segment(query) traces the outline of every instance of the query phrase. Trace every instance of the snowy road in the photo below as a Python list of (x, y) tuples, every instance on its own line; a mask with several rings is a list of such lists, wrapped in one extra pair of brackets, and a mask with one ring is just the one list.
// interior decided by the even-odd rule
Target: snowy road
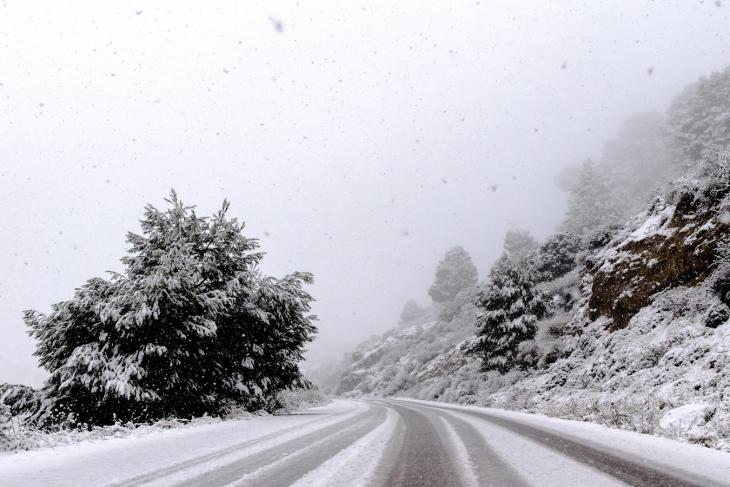
[(364, 402), (341, 400), (294, 415), (226, 422), (151, 434), (143, 437), (107, 440), (0, 456), (0, 486), (136, 486), (140, 485), (223, 486), (504, 486), (629, 485), (652, 486), (730, 486), (730, 454), (664, 439), (609, 429), (595, 425), (490, 409), (465, 407), (426, 402), (389, 399)]

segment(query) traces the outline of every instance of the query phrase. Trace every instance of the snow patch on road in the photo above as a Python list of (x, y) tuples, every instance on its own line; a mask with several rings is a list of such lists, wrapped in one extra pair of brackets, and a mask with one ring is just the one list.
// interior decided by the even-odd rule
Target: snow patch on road
[[(231, 464), (241, 459), (246, 458), (261, 452), (287, 444), (298, 438), (330, 426), (342, 423), (344, 429), (354, 419), (368, 410), (369, 406), (364, 403), (356, 403), (356, 407), (342, 414), (325, 415), (323, 420), (307, 423), (297, 428), (283, 431), (272, 438), (268, 438), (246, 447), (211, 459), (205, 462), (184, 467), (173, 473), (151, 482), (145, 483), (145, 485), (158, 487), (169, 486), (200, 477)], [(251, 479), (275, 469), (279, 464), (305, 452), (301, 451), (282, 458), (244, 476), (230, 485), (251, 485)], [(319, 445), (325, 443), (329, 438), (312, 444), (310, 448), (315, 448)], [(324, 412), (328, 411), (325, 406)]]
[(371, 432), (297, 481), (292, 487), (329, 487), (335, 485), (358, 487), (370, 485), (375, 470), (389, 441), (395, 432), (398, 422), (398, 415), (395, 410), (388, 408), (386, 420), (379, 426)]
[[(635, 458), (644, 459), (656, 464), (665, 466), (668, 471), (682, 471), (699, 474), (724, 484), (730, 479), (730, 453), (676, 441), (666, 438), (609, 428), (598, 424), (554, 418), (536, 414), (523, 413), (492, 408), (484, 408), (402, 398), (401, 400), (433, 406), (455, 412), (466, 410), (485, 412), (495, 416), (542, 428), (560, 435), (573, 437), (583, 443), (591, 444), (608, 451)], [(489, 442), (497, 446), (500, 452), (508, 450), (499, 446), (499, 442), (493, 443), (494, 439), (486, 438)]]
[[(479, 431), (487, 443), (498, 455), (500, 459), (517, 470), (532, 485), (544, 487), (563, 487), (569, 485), (579, 485), (595, 487), (616, 487), (626, 485), (612, 477), (600, 472), (585, 464), (576, 461), (554, 450), (541, 445), (503, 428), (454, 410), (450, 410), (446, 413), (466, 422)], [(530, 453), (529, 462), (525, 457), (525, 451)]]
[(462, 483), (465, 487), (479, 487), (479, 482), (474, 472), (474, 465), (463, 442), (453, 427), (444, 416), (438, 416), (441, 422), (449, 442), (452, 447), (452, 457), (456, 464)]
[[(99, 486), (115, 482), (121, 482), (143, 473), (157, 470), (222, 450), (247, 441), (254, 440), (279, 432), (283, 435), (296, 435), (353, 417), (368, 409), (367, 405), (350, 401), (337, 400), (328, 405), (309, 409), (306, 413), (283, 416), (257, 417), (245, 420), (235, 420), (181, 429), (155, 432), (140, 438), (129, 437), (99, 441), (86, 441), (57, 447), (0, 455), (0, 474), (2, 487), (52, 486), (65, 487)], [(290, 428), (297, 428), (289, 434), (283, 432)]]

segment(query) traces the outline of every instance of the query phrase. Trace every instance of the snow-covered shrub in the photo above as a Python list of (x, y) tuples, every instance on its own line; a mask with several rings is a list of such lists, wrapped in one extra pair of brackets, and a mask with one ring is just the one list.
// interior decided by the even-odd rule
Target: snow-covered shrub
[(715, 328), (726, 323), (730, 320), (730, 309), (727, 305), (723, 303), (724, 304), (718, 304), (714, 306), (709, 309), (705, 316), (705, 325), (710, 328)]
[(537, 322), (537, 330), (532, 347), (535, 355), (531, 367), (544, 368), (555, 362), (562, 357), (566, 352), (564, 336), (567, 330), (567, 325), (570, 320), (570, 314), (565, 311), (557, 310), (553, 307), (552, 311), (554, 314)]
[(715, 205), (724, 206), (724, 211), (719, 216), (720, 223), (727, 225), (730, 221), (726, 213), (730, 210), (730, 202), (726, 199), (730, 191), (730, 147), (726, 150), (709, 155), (698, 161), (694, 161), (690, 169), (680, 177), (675, 180), (667, 189), (668, 201), (679, 206), (701, 205), (707, 207)]
[(9, 450), (13, 448), (14, 444), (12, 437), (12, 416), (9, 408), (5, 403), (0, 400), (0, 451)]
[(280, 390), (303, 383), (298, 366), (305, 345), (316, 330), (309, 314), (311, 298), (302, 288), (313, 279), (309, 274), (297, 273), (278, 279), (264, 276), (256, 269), (263, 255), (257, 252), (257, 241), (242, 236), (243, 224), (226, 216), (228, 202), (211, 218), (198, 217), (193, 207), (184, 206), (173, 191), (168, 201), (171, 207), (164, 212), (148, 205), (142, 224), (142, 235), (128, 234), (129, 252), (122, 260), (126, 271), (108, 279), (94, 278), (76, 290), (73, 299), (53, 305), (50, 315), (27, 310), (25, 320), (37, 342), (36, 356), (51, 375), (44, 385), (33, 419), (43, 425), (101, 425), (124, 421), (149, 421), (169, 417), (189, 417), (221, 413), (225, 404), (234, 402), (258, 409)]
[(584, 244), (589, 252), (594, 252), (603, 248), (611, 242), (623, 228), (623, 225), (607, 225), (598, 228), (588, 234), (584, 238)]
[(518, 350), (515, 362), (518, 367), (524, 370), (536, 367), (540, 361), (541, 355), (541, 349), (533, 339), (520, 342), (518, 346)]
[(394, 377), (384, 389), (384, 395), (389, 396), (395, 395), (400, 392), (407, 390), (417, 383), (417, 378), (405, 370), (401, 370), (396, 373)]
[(277, 403), (280, 408), (287, 411), (297, 411), (311, 407), (320, 406), (325, 404), (330, 400), (315, 386), (307, 388), (296, 388), (282, 391), (277, 394)]
[[(730, 153), (726, 152), (721, 152), (707, 159), (700, 166), (700, 178), (705, 182), (705, 192), (711, 196), (720, 197), (727, 195), (730, 190)], [(730, 118), (730, 111), (727, 116)]]

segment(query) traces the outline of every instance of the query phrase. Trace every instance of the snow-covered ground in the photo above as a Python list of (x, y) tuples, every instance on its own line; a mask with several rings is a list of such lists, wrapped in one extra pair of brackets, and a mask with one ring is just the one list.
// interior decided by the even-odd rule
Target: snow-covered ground
[(263, 416), (151, 433), (145, 436), (91, 441), (0, 456), (0, 486), (131, 486), (136, 485), (225, 486), (294, 485), (298, 487), (429, 485), (488, 485), (553, 486), (576, 485), (613, 486), (630, 484), (653, 485), (730, 486), (730, 457), (728, 453), (666, 439), (606, 428), (598, 425), (515, 412), (408, 399), (360, 401), (340, 400), (288, 416)]
[(242, 453), (236, 447), (249, 448), (248, 453), (258, 445), (248, 445), (253, 441), (261, 445), (275, 435), (276, 442), (285, 442), (295, 437), (335, 423), (348, 420), (368, 409), (367, 405), (350, 401), (334, 401), (328, 405), (310, 409), (302, 413), (285, 416), (270, 416), (228, 421), (188, 428), (153, 432), (143, 437), (111, 438), (15, 453), (0, 453), (0, 483), (3, 487), (18, 486), (72, 486), (113, 484), (139, 475), (204, 457), (212, 454), (217, 458), (226, 456), (217, 454), (225, 452), (230, 456)]

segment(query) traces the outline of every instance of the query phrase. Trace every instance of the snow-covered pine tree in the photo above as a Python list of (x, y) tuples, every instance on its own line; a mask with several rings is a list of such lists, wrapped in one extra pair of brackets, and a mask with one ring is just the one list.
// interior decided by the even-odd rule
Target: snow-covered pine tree
[(579, 167), (577, 176), (571, 183), (568, 189), (569, 193), (568, 208), (565, 219), (561, 226), (561, 231), (581, 235), (585, 235), (600, 228), (620, 222), (622, 216), (619, 206), (609, 186), (607, 178), (597, 170), (596, 165), (591, 160), (587, 160)]
[(310, 314), (312, 297), (303, 290), (303, 285), (313, 283), (313, 276), (308, 273), (297, 272), (278, 279), (270, 277), (258, 277), (250, 294), (244, 293), (240, 295), (228, 313), (221, 319), (218, 334), (218, 347), (215, 352), (222, 379), (218, 393), (226, 404), (242, 404), (255, 409), (267, 407), (282, 389), (297, 387), (309, 388), (309, 384), (302, 376), (297, 364), (303, 359), (304, 347), (317, 331), (313, 323), (316, 318)]
[(481, 357), (483, 370), (494, 370), (505, 373), (520, 365), (518, 359), (520, 342), (534, 338), (537, 329), (536, 322), (547, 314), (547, 307), (542, 293), (537, 289), (529, 266), (524, 262), (514, 262), (504, 253), (490, 271), (489, 281), (478, 293), (476, 303), (478, 309), (475, 319), (475, 325), (477, 329), (477, 338), (472, 351)]
[(623, 216), (628, 218), (645, 209), (651, 194), (667, 182), (673, 171), (666, 140), (662, 132), (664, 120), (661, 114), (654, 112), (636, 113), (623, 121), (616, 135), (605, 143), (602, 149), (600, 163), (597, 169), (606, 175), (608, 182)]
[(535, 276), (538, 281), (550, 281), (566, 274), (577, 266), (576, 258), (578, 253), (583, 249), (584, 245), (582, 240), (579, 236), (568, 233), (556, 233), (548, 238), (540, 247), (539, 249), (530, 256), (530, 264), (533, 268), (535, 272)]
[(520, 229), (514, 229), (506, 232), (504, 240), (504, 250), (508, 258), (515, 262), (521, 261), (538, 248), (539, 244), (537, 240), (532, 235), (528, 230)]
[(409, 299), (404, 305), (402, 311), (400, 315), (400, 323), (405, 324), (417, 319), (424, 315), (427, 311), (419, 305), (415, 300)]
[(667, 113), (665, 130), (678, 165), (683, 169), (693, 165), (705, 158), (712, 157), (730, 148), (730, 66), (724, 69), (687, 86), (684, 90), (672, 103)]
[[(78, 289), (71, 300), (55, 304), (49, 316), (27, 310), (25, 320), (37, 342), (36, 354), (50, 375), (42, 391), (43, 400), (33, 417), (46, 426), (69, 420), (76, 423), (107, 424), (117, 420), (143, 421), (172, 415), (186, 417), (208, 413), (217, 414), (232, 397), (229, 386), (239, 382), (230, 378), (256, 370), (259, 385), (272, 381), (279, 387), (295, 384), (301, 377), (292, 361), (301, 357), (301, 348), (315, 331), (307, 314), (311, 298), (301, 290), (301, 283), (311, 281), (311, 276), (298, 274), (281, 281), (286, 284), (272, 285), (273, 280), (259, 275), (255, 269), (263, 254), (257, 253), (257, 241), (242, 236), (243, 224), (226, 217), (228, 203), (212, 218), (197, 217), (193, 207), (184, 206), (173, 191), (168, 201), (172, 207), (163, 212), (149, 205), (141, 222), (142, 234), (128, 234), (129, 252), (122, 260), (126, 271), (108, 279), (94, 278)], [(266, 357), (270, 361), (282, 360), (275, 376), (262, 377), (274, 369), (268, 366), (263, 373), (249, 360), (250, 350), (271, 349), (271, 342), (291, 354), (275, 353)], [(239, 387), (233, 399), (241, 402), (259, 392), (255, 387)], [(258, 330), (256, 334), (230, 332), (241, 327)], [(261, 388), (261, 396), (275, 388)]]
[(439, 263), (436, 270), (436, 277), (433, 285), (429, 288), (428, 293), (435, 303), (444, 303), (453, 300), (462, 289), (473, 286), (477, 283), (478, 272), (469, 255), (462, 247), (456, 246), (447, 251), (444, 258)]

